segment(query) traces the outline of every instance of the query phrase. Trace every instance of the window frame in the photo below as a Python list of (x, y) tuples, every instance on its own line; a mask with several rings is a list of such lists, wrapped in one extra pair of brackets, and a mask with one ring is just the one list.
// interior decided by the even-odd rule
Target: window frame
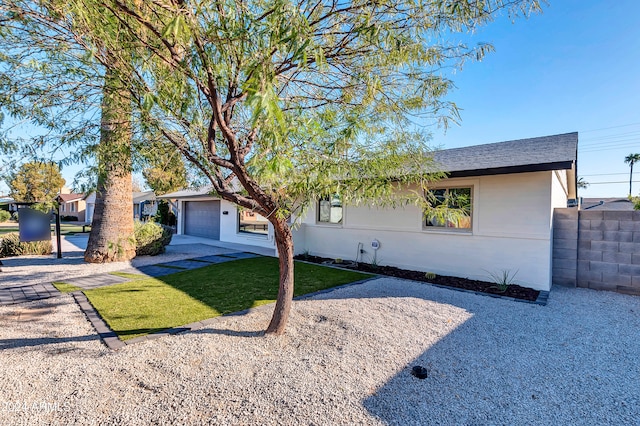
[(476, 184), (470, 183), (462, 183), (452, 183), (449, 185), (438, 186), (426, 189), (425, 191), (433, 191), (444, 190), (448, 191), (458, 189), (468, 189), (470, 192), (470, 196), (471, 200), (470, 205), (471, 209), (469, 217), (470, 226), (467, 228), (454, 227), (431, 225), (427, 225), (427, 219), (424, 210), (422, 213), (422, 227), (423, 231), (432, 232), (439, 232), (459, 234), (472, 234), (474, 231), (474, 226), (476, 221), (474, 218), (476, 210)]
[[(266, 227), (266, 232), (262, 233), (246, 231), (241, 230), (241, 215), (243, 211), (248, 211), (250, 210), (237, 209), (236, 220), (237, 218), (236, 234), (243, 236), (248, 236), (260, 238), (268, 238), (269, 234), (269, 224), (268, 219), (265, 223)], [(253, 214), (258, 214), (257, 212)]]
[[(316, 224), (320, 225), (335, 226), (342, 226), (344, 222), (345, 215), (345, 211), (344, 204), (342, 198), (339, 194), (333, 194), (321, 198), (317, 200), (316, 205)], [(339, 222), (331, 222), (331, 205), (333, 197), (338, 197), (340, 202), (341, 216)], [(330, 203), (329, 221), (325, 221), (321, 220), (321, 210), (320, 203), (324, 201)]]

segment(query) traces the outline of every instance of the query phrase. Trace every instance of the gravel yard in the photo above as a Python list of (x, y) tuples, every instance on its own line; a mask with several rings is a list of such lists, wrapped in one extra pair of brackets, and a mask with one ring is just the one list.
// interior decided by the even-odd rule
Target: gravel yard
[[(0, 307), (0, 424), (120, 424), (124, 425), (145, 424), (440, 424), (444, 425), (525, 424), (637, 424), (640, 412), (640, 298), (581, 289), (554, 289), (546, 307), (479, 296), (402, 280), (383, 278), (295, 302), (286, 336), (265, 338), (260, 333), (269, 320), (272, 306), (263, 306), (245, 315), (221, 317), (214, 325), (196, 332), (153, 340), (111, 351), (104, 346), (69, 295), (37, 302)], [(429, 368), (429, 377), (421, 381), (410, 374), (411, 367), (418, 364)]]

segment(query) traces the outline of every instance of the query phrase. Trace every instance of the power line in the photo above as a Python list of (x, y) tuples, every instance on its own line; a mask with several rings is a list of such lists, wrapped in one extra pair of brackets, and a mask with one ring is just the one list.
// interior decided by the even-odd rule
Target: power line
[(580, 175), (581, 177), (590, 176), (605, 176), (622, 175), (628, 175), (628, 173), (602, 173), (600, 174), (590, 174)]
[(584, 149), (579, 149), (579, 152), (584, 153), (601, 151), (612, 150), (622, 150), (622, 149), (638, 147), (639, 150), (640, 148), (640, 144), (632, 143), (629, 143), (625, 144), (613, 146), (601, 147), (588, 147)]
[(585, 141), (600, 140), (607, 139), (614, 139), (636, 134), (640, 133), (640, 129), (635, 131), (622, 133), (609, 135), (592, 137), (582, 138), (580, 138), (580, 140)]
[(624, 143), (633, 143), (640, 142), (640, 135), (634, 137), (614, 140), (584, 143), (580, 143), (580, 146), (584, 147), (607, 146), (616, 145)]
[[(619, 184), (624, 183), (628, 184), (630, 182), (628, 181), (611, 181), (609, 182), (587, 182), (588, 185), (607, 184)], [(639, 183), (640, 181), (632, 181), (632, 183)]]
[(594, 129), (583, 131), (579, 131), (579, 133), (587, 133), (605, 130), (620, 128), (624, 127), (628, 127), (638, 125), (640, 125), (640, 123), (630, 123), (632, 124), (628, 124), (616, 126), (606, 127), (607, 128)]

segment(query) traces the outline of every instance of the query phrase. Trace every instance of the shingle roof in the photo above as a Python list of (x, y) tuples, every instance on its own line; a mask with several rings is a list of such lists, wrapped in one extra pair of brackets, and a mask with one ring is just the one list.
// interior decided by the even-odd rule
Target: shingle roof
[(434, 152), (434, 158), (444, 171), (449, 172), (451, 177), (461, 177), (548, 170), (558, 170), (571, 169), (577, 160), (578, 132), (532, 138), (443, 150)]
[(156, 197), (153, 191), (137, 192), (133, 191), (132, 194), (133, 202), (134, 204), (138, 204), (145, 201), (155, 201)]
[(84, 194), (73, 193), (70, 193), (66, 194), (59, 194), (59, 196), (62, 200), (64, 203), (79, 200), (83, 198)]
[(634, 203), (626, 198), (583, 198), (581, 201), (581, 210), (604, 210), (627, 211), (634, 211)]
[(162, 199), (172, 199), (195, 198), (212, 197), (216, 197), (216, 195), (212, 195), (213, 190), (212, 186), (205, 186), (200, 188), (194, 189), (185, 189), (170, 193), (158, 196), (155, 198)]

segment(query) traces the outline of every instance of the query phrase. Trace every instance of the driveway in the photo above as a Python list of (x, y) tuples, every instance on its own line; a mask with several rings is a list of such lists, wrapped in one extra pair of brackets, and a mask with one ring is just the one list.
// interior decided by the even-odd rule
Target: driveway
[[(91, 276), (138, 267), (202, 256), (213, 255), (242, 251), (246, 251), (268, 256), (275, 256), (275, 249), (223, 242), (202, 238), (175, 234), (165, 253), (157, 256), (139, 256), (127, 262), (116, 262), (105, 264), (89, 264), (84, 261), (84, 253), (88, 239), (88, 234), (78, 234), (70, 236), (62, 236), (61, 243), (63, 256), (58, 260), (56, 252), (49, 256), (24, 256), (3, 258), (0, 275), (0, 305), (26, 302), (58, 296), (59, 292), (53, 287), (52, 282), (68, 280), (74, 278)], [(55, 238), (53, 244), (57, 250)]]
[[(244, 315), (220, 317), (205, 329), (128, 346), (116, 352), (106, 349), (69, 295), (27, 304), (0, 306), (0, 379), (2, 386), (0, 424), (298, 424), (498, 425), (601, 424), (633, 425), (640, 416), (640, 298), (584, 289), (553, 288), (547, 307), (490, 298), (398, 279), (382, 278), (295, 302), (286, 335), (278, 337), (261, 335), (270, 318), (272, 306), (262, 306)], [(428, 368), (429, 376), (422, 381), (409, 373), (417, 364)]]

